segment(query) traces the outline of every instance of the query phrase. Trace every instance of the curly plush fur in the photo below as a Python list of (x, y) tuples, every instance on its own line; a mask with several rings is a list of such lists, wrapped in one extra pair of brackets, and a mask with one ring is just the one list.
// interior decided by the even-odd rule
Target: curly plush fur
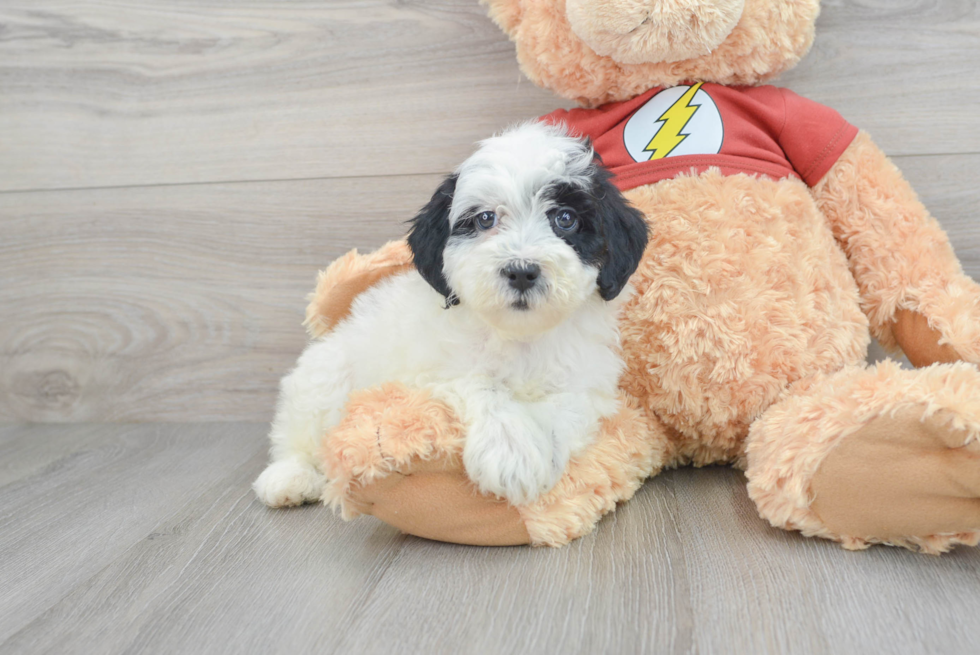
[[(825, 460), (843, 440), (859, 437), (864, 429), (879, 419), (905, 413), (911, 418), (911, 429), (920, 429), (927, 418), (939, 417), (941, 429), (964, 432), (951, 444), (953, 452), (973, 443), (975, 453), (980, 429), (980, 400), (975, 392), (980, 386), (980, 375), (975, 367), (964, 363), (934, 366), (922, 371), (903, 371), (894, 362), (883, 362), (872, 368), (848, 367), (834, 373), (817, 375), (797, 385), (786, 399), (770, 408), (753, 426), (748, 442), (748, 492), (762, 514), (776, 526), (839, 541), (848, 549), (863, 549), (874, 543), (902, 546), (932, 554), (944, 553), (956, 544), (976, 545), (980, 540), (980, 529), (928, 534), (900, 534), (888, 537), (854, 534), (842, 534), (831, 529), (814, 508), (813, 482)], [(908, 493), (891, 501), (901, 503), (903, 512), (915, 512), (914, 495)], [(867, 469), (873, 465), (899, 468), (894, 459), (866, 464), (860, 474), (866, 478), (874, 474)], [(929, 457), (926, 453), (909, 449), (908, 459)], [(860, 503), (864, 494), (854, 493), (850, 502)], [(972, 481), (975, 492), (980, 490), (980, 475)], [(973, 509), (974, 520), (980, 521), (980, 505)], [(891, 424), (890, 430), (902, 429)]]
[(938, 331), (939, 343), (947, 345), (965, 361), (980, 363), (980, 288), (964, 273), (942, 228), (921, 203), (898, 169), (873, 143), (867, 134), (862, 133), (814, 190), (814, 197), (846, 254), (859, 285), (864, 310), (870, 318), (872, 335), (891, 351), (911, 349), (896, 337), (892, 329), (900, 311), (915, 312), (928, 318), (928, 326)]
[(652, 229), (648, 254), (631, 280), (637, 293), (624, 310), (627, 319), (621, 326), (627, 370), (620, 384), (645, 410), (677, 431), (675, 463), (703, 465), (738, 460), (751, 421), (782, 395), (788, 385), (814, 371), (829, 371), (864, 360), (869, 342), (867, 320), (858, 307), (858, 292), (845, 258), (802, 182), (778, 181), (744, 175), (724, 176), (716, 170), (695, 176), (683, 176), (627, 192), (627, 198), (647, 216)]

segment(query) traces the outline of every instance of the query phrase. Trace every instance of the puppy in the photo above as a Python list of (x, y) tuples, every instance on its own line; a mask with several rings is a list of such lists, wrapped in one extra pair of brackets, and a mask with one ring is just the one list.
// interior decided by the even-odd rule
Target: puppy
[(280, 401), (271, 432), (271, 463), (253, 484), (258, 497), (270, 507), (288, 506), (318, 499), (325, 480), (313, 458), (320, 439), (341, 421), (349, 393), (391, 380), (425, 389), (450, 406), (467, 427), (462, 463), (479, 490), (525, 505), (557, 483), (570, 457), (585, 448), (596, 436), (601, 419), (617, 412), (617, 385), (621, 370), (617, 316), (622, 292), (641, 257), (647, 241), (646, 223), (610, 182), (588, 143), (567, 135), (563, 126), (524, 123), (488, 140), (445, 181), (413, 221), (408, 239), (416, 270), (392, 276), (356, 297), (349, 316), (326, 336), (309, 345), (293, 371), (282, 380)]

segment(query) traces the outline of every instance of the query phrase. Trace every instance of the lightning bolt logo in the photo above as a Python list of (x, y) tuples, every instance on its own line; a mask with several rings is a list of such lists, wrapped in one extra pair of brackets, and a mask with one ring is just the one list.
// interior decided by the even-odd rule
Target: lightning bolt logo
[(658, 122), (662, 122), (661, 127), (643, 150), (651, 153), (649, 160), (658, 160), (666, 157), (689, 136), (681, 133), (685, 127), (700, 107), (699, 105), (691, 106), (691, 102), (703, 83), (697, 83), (689, 88), (679, 99), (658, 118)]

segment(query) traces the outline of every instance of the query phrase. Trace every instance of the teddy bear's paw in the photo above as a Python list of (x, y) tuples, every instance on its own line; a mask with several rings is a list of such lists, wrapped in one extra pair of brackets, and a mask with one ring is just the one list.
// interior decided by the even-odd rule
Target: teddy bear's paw
[(325, 483), (325, 477), (310, 463), (299, 459), (286, 459), (271, 463), (253, 483), (253, 489), (260, 500), (268, 506), (276, 508), (294, 506), (319, 500)]
[(503, 497), (516, 506), (532, 502), (555, 485), (563, 474), (568, 458), (555, 452), (553, 440), (539, 426), (529, 419), (510, 415), (498, 417), (473, 426), (468, 435), (464, 449), (463, 462), (468, 475), (481, 491)]
[(873, 420), (846, 437), (828, 454), (815, 474), (812, 483), (813, 502), (811, 508), (831, 532), (840, 535), (887, 542), (903, 542), (911, 538), (923, 539), (935, 535), (959, 534), (980, 530), (980, 444), (976, 437), (976, 425), (966, 427), (972, 419), (941, 410), (930, 415), (925, 406), (911, 406)]

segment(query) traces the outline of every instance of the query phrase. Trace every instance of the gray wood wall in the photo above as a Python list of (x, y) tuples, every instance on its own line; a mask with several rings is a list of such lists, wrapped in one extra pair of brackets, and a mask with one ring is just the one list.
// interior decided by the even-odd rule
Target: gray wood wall
[[(520, 76), (511, 45), (474, 0), (375, 1), (371, 0), (122, 0), (90, 1), (6, 0), (0, 6), (0, 421), (266, 421), (271, 416), (278, 380), (305, 345), (302, 312), (317, 270), (349, 248), (370, 249), (402, 234), (404, 221), (426, 200), (440, 177), (468, 154), (473, 142), (510, 123), (566, 106)], [(949, 232), (968, 273), (980, 279), (980, 231), (974, 221), (980, 192), (980, 8), (974, 0), (827, 0), (811, 55), (779, 83), (837, 110), (868, 132), (893, 157)]]

